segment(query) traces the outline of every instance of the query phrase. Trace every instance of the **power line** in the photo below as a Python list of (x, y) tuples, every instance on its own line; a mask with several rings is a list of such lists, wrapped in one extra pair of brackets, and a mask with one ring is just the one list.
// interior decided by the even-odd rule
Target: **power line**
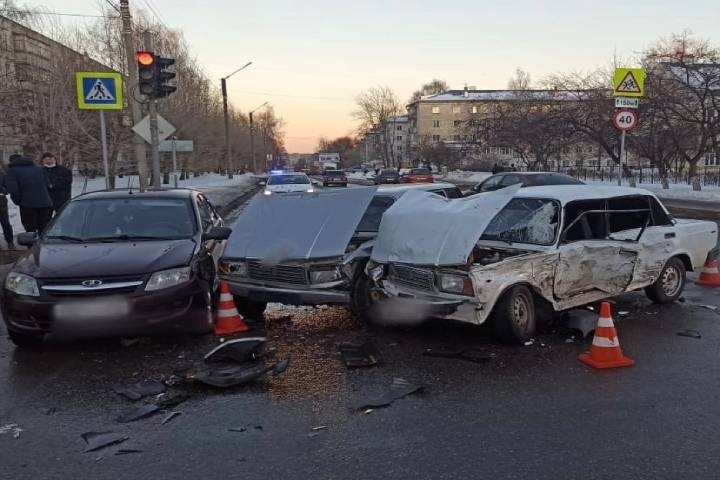
[(154, 0), (147, 0), (153, 8), (155, 12), (160, 19), (163, 24), (168, 28), (166, 19), (162, 13), (161, 13), (160, 9), (157, 5)]
[(275, 97), (302, 98), (310, 99), (327, 100), (333, 100), (352, 101), (352, 98), (348, 97), (332, 97), (320, 96), (298, 95), (277, 93), (263, 92), (254, 92), (231, 89), (230, 91), (236, 93), (252, 95)]
[(0, 12), (5, 13), (16, 13), (21, 14), (42, 15), (62, 16), (75, 17), (100, 18), (120, 18), (116, 16), (86, 14), (66, 13), (48, 12), (29, 10), (5, 9), (0, 9)]
[(110, 0), (105, 0), (111, 7), (119, 13), (121, 13), (121, 10)]
[(142, 0), (143, 3), (160, 24), (168, 30), (169, 30), (169, 28), (162, 19), (158, 13), (148, 1), (149, 0)]

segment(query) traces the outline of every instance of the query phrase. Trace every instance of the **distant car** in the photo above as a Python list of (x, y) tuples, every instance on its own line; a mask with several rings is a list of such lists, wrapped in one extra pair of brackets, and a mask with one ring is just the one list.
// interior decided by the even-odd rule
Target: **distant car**
[(522, 187), (539, 186), (566, 185), (584, 185), (584, 183), (568, 175), (554, 172), (503, 172), (491, 176), (473, 187), (466, 192), (466, 196), (486, 192), (498, 190), (513, 185), (520, 183)]
[(335, 185), (343, 186), (347, 187), (347, 176), (343, 170), (326, 170), (323, 175), (323, 186), (327, 187)]
[(273, 174), (269, 176), (266, 182), (263, 182), (265, 187), (263, 192), (266, 196), (275, 193), (306, 192), (312, 193), (314, 189), (312, 181), (306, 174), (298, 173), (281, 173), (279, 174)]
[(401, 177), (401, 183), (430, 183), (434, 182), (434, 178), (429, 168), (413, 168), (406, 174)]
[(142, 193), (125, 191), (96, 192), (76, 197), (63, 208), (39, 239), (33, 232), (18, 235), (18, 243), (30, 248), (11, 268), (5, 280), (0, 305), (10, 338), (17, 346), (30, 346), (41, 343), (46, 333), (76, 337), (131, 336), (179, 332), (207, 332), (212, 329), (217, 287), (216, 265), (231, 232), (202, 193), (191, 190), (154, 190)]
[(379, 174), (375, 176), (374, 181), (375, 185), (388, 184), (395, 184), (400, 183), (400, 175), (397, 169), (383, 169)]
[(345, 170), (349, 173), (361, 173), (365, 171), (366, 170), (362, 167), (358, 166), (353, 166)]

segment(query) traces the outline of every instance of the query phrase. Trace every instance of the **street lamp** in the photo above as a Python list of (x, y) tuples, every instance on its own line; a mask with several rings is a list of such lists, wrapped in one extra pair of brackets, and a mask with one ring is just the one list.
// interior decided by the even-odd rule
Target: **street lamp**
[(224, 120), (226, 150), (227, 160), (228, 178), (233, 179), (233, 169), (229, 133), (228, 107), (227, 96), (226, 80), (235, 74), (246, 68), (253, 63), (249, 62), (225, 77), (221, 78), (221, 88), (223, 100)]
[(257, 165), (255, 155), (254, 138), (253, 115), (256, 111), (262, 108), (268, 104), (267, 100), (266, 102), (249, 112), (250, 136), (251, 152), (251, 156), (253, 168), (253, 173), (258, 173), (257, 169)]

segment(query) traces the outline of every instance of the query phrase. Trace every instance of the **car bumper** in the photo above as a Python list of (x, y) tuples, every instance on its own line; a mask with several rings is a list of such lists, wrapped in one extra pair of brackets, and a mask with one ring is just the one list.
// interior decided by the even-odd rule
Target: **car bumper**
[(430, 318), (441, 318), (476, 324), (482, 324), (486, 318), (482, 304), (476, 302), (473, 298), (453, 295), (441, 296), (434, 292), (432, 293), (399, 285), (388, 280), (382, 280), (381, 285), (383, 293), (390, 298), (397, 298), (407, 300), (411, 300), (417, 311)]
[(31, 297), (18, 295), (3, 289), (2, 314), (8, 330), (24, 333), (53, 333), (59, 336), (82, 337), (137, 335), (197, 331), (199, 319), (207, 313), (195, 307), (195, 299), (203, 292), (197, 280), (184, 285), (148, 294), (72, 296), (49, 296)]
[(324, 186), (331, 186), (336, 185), (343, 186), (347, 186), (348, 182), (346, 181), (325, 181), (323, 182)]
[(230, 279), (226, 279), (233, 295), (249, 299), (249, 300), (258, 302), (279, 303), (291, 305), (319, 305), (328, 304), (345, 305), (350, 303), (350, 292), (338, 289), (337, 287), (325, 289), (317, 288), (314, 289), (285, 286), (269, 286), (246, 283), (241, 283)]

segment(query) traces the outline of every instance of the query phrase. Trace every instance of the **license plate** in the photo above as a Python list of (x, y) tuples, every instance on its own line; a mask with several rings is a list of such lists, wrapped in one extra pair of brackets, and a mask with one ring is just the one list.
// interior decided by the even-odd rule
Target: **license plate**
[(53, 309), (54, 318), (58, 321), (70, 322), (83, 321), (88, 321), (110, 319), (119, 319), (128, 316), (130, 312), (130, 307), (126, 299), (122, 297), (101, 297), (103, 298), (65, 300), (55, 305)]

